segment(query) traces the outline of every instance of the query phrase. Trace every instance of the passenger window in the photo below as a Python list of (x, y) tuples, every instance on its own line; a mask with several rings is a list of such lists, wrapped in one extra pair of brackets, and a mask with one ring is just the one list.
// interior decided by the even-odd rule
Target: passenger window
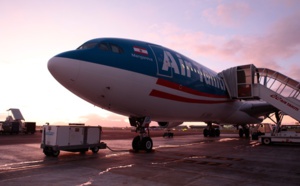
[(107, 43), (100, 43), (99, 46), (100, 49), (103, 50), (108, 51), (109, 49), (109, 47)]
[(123, 53), (123, 52), (122, 48), (116, 45), (112, 44), (110, 44), (111, 48), (114, 53)]

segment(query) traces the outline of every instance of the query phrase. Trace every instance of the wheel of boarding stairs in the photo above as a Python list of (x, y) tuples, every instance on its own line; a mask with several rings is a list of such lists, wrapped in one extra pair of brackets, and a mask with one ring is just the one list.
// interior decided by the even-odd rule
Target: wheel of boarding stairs
[(263, 138), (262, 140), (263, 144), (268, 145), (272, 144), (271, 143), (271, 139), (269, 138)]

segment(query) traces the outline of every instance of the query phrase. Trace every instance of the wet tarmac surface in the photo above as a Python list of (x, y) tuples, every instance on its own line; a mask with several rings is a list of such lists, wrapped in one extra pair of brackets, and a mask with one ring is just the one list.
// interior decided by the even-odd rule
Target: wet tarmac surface
[(113, 151), (108, 149), (100, 150), (96, 155), (89, 151), (84, 154), (67, 152), (62, 151), (58, 158), (44, 156), (39, 143), (33, 143), (0, 145), (0, 185), (78, 185), (82, 186), (89, 185), (198, 185), (279, 185), (299, 185), (300, 181), (300, 165), (299, 161), (300, 149), (300, 145), (275, 145), (267, 146), (261, 145), (257, 142), (246, 139), (240, 139), (234, 134), (224, 134), (219, 138), (205, 138), (201, 135), (196, 135), (176, 136), (172, 138), (153, 137), (154, 149), (153, 153), (135, 153), (131, 151), (131, 139), (103, 140)]

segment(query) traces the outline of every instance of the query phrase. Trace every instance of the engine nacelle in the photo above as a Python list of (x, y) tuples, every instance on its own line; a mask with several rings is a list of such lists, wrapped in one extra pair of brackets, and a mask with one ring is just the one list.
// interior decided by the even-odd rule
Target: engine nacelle
[(156, 122), (158, 123), (160, 127), (167, 128), (172, 128), (178, 126), (184, 122)]

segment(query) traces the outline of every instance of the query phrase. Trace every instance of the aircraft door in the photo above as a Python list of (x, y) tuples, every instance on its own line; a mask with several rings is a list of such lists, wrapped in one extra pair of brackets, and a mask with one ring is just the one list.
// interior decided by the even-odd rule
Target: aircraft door
[(157, 67), (157, 75), (168, 77), (172, 78), (173, 77), (172, 70), (169, 68), (164, 68), (164, 65), (166, 65), (166, 63), (169, 63), (169, 66), (171, 62), (168, 60), (169, 61), (164, 61), (165, 59), (165, 52), (162, 47), (153, 45), (149, 45), (149, 46), (151, 49), (155, 58), (156, 63)]

